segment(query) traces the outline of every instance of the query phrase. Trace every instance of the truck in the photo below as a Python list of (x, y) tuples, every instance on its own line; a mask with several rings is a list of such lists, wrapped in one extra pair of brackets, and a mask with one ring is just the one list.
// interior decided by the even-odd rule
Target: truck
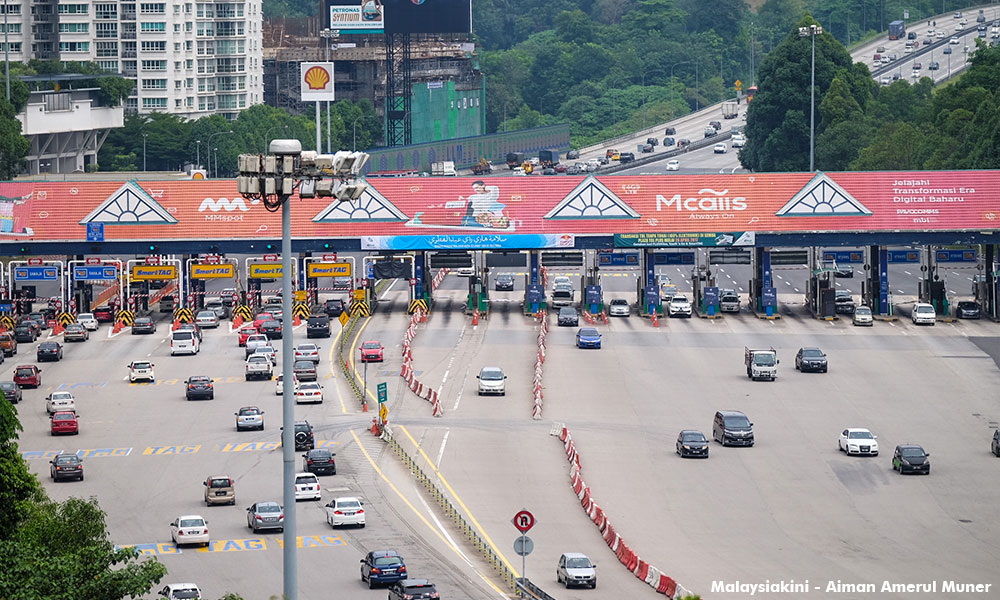
[(891, 21), (889, 25), (889, 40), (896, 40), (904, 38), (906, 34), (905, 27), (905, 21), (901, 20)]
[(539, 151), (539, 158), (540, 164), (543, 168), (552, 167), (559, 163), (559, 150), (543, 150)]
[(431, 171), (433, 176), (457, 176), (457, 172), (455, 168), (455, 163), (452, 161), (444, 161), (440, 162), (434, 162), (431, 166)]
[(722, 104), (722, 114), (725, 119), (732, 119), (738, 117), (738, 104), (734, 99), (729, 101), (724, 101)]
[(481, 158), (478, 163), (477, 163), (471, 167), (471, 170), (474, 175), (483, 175), (487, 174), (492, 173), (493, 169), (492, 163), (484, 158)]
[(506, 155), (506, 163), (509, 169), (513, 170), (521, 166), (525, 161), (525, 157), (524, 153), (516, 152), (511, 152)]
[(745, 363), (748, 377), (754, 381), (765, 379), (772, 381), (776, 379), (777, 373), (777, 364), (780, 362), (777, 358), (775, 349), (772, 346), (767, 349), (751, 349), (745, 346)]

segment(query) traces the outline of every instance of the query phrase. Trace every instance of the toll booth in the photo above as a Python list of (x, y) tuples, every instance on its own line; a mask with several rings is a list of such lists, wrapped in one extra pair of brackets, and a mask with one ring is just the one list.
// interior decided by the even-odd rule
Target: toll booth
[(938, 316), (948, 316), (950, 308), (946, 293), (945, 283), (938, 274), (937, 259), (936, 254), (933, 248), (929, 247), (923, 254), (923, 263), (921, 267), (922, 276), (918, 286), (918, 297), (920, 302), (932, 304)]
[(773, 275), (771, 263), (771, 253), (767, 248), (756, 247), (754, 251), (753, 265), (754, 269), (754, 277), (749, 283), (751, 305), (755, 312), (771, 318), (778, 315), (777, 289), (773, 286)]
[(700, 299), (699, 308), (702, 314), (712, 317), (720, 313), (720, 299), (719, 288), (714, 285), (709, 285), (704, 288), (703, 293)]
[(540, 280), (540, 271), (541, 265), (540, 252), (537, 250), (530, 250), (528, 258), (528, 271), (525, 278), (525, 297), (523, 305), (523, 310), (525, 314), (533, 314), (547, 310), (547, 305), (544, 287)]
[(893, 312), (888, 277), (888, 271), (889, 253), (887, 248), (879, 246), (870, 246), (868, 254), (868, 262), (865, 266), (866, 275), (862, 285), (862, 292), (863, 304), (869, 305), (875, 315), (884, 316), (891, 316)]
[(637, 301), (642, 315), (652, 316), (654, 313), (661, 317), (664, 313), (660, 293), (660, 287), (656, 275), (657, 254), (650, 249), (642, 249), (641, 256), (642, 276), (636, 280), (637, 294)]

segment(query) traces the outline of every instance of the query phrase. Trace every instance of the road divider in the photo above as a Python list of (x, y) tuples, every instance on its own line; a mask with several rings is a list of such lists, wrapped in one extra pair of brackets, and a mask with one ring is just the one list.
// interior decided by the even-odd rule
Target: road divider
[(418, 379), (413, 368), (412, 343), (416, 335), (418, 323), (426, 322), (426, 317), (423, 310), (419, 308), (412, 315), (408, 326), (403, 336), (402, 349), (403, 364), (400, 373), (410, 390), (414, 392), (417, 396), (429, 402), (432, 406), (432, 414), (436, 417), (444, 416), (441, 405), (438, 391)]
[(533, 385), (533, 394), (534, 404), (532, 412), (532, 418), (538, 420), (542, 418), (542, 408), (543, 402), (542, 381), (543, 367), (546, 353), (545, 342), (548, 330), (548, 312), (539, 312), (536, 316), (539, 321), (539, 331), (537, 337), (537, 351), (534, 374)]

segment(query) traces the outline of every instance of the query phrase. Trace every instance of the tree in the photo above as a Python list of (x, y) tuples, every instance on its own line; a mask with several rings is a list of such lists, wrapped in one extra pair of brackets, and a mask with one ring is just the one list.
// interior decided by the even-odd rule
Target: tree
[(917, 151), (924, 138), (924, 133), (907, 123), (893, 123), (881, 128), (875, 137), (873, 144), (860, 150), (858, 158), (850, 164), (850, 170), (918, 170), (922, 168), (923, 161)]
[[(41, 486), (35, 477), (29, 470), (18, 449), (17, 441), (22, 427), (13, 404), (6, 400), (0, 391), (0, 540), (7, 540), (14, 534), (20, 524), (30, 512), (32, 503), (42, 500), (44, 496)], [(0, 597), (14, 597), (1, 593)]]

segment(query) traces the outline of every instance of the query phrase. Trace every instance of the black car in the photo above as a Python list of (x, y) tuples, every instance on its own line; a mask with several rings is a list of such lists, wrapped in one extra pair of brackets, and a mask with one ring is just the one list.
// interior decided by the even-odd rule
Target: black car
[(566, 156), (567, 160), (570, 160), (579, 159), (580, 155), (580, 151), (578, 150), (571, 150), (569, 151), (568, 151)]
[(303, 455), (303, 471), (320, 475), (335, 475), (337, 471), (336, 469), (335, 454), (329, 450), (324, 448), (313, 449)]
[(282, 325), (280, 321), (276, 320), (263, 321), (259, 328), (260, 333), (264, 334), (270, 339), (282, 339)]
[(691, 140), (686, 138), (681, 138), (683, 139), (678, 140), (676, 144), (677, 148), (683, 148), (691, 145)]
[(63, 357), (63, 350), (61, 345), (57, 342), (53, 342), (49, 341), (40, 343), (37, 350), (37, 362), (50, 361), (60, 361)]
[[(991, 451), (995, 456), (1000, 457), (1000, 428), (994, 431), (991, 443)], [(4, 384), (0, 383), (0, 387)]]
[(313, 428), (308, 421), (299, 421), (294, 424), (294, 438), (295, 450), (312, 450), (315, 446)]
[(2, 391), (3, 395), (10, 403), (15, 404), (19, 403), (22, 398), (21, 388), (12, 381), (2, 381), (0, 384), (0, 391)]
[(37, 338), (36, 328), (27, 324), (19, 324), (14, 329), (14, 337), (16, 342), (23, 343), (33, 343)]
[(42, 312), (33, 312), (28, 314), (28, 320), (38, 323), (39, 328), (43, 330), (48, 329), (48, 321), (46, 315)]
[(213, 379), (207, 376), (192, 376), (185, 382), (186, 390), (185, 394), (187, 400), (204, 399), (214, 399), (214, 390)]
[(395, 550), (377, 550), (368, 553), (361, 561), (360, 573), (362, 582), (367, 581), (370, 589), (381, 583), (390, 583), (408, 579), (408, 575), (404, 560)]
[(665, 130), (665, 135), (672, 136), (672, 135), (676, 135), (676, 129), (673, 127), (667, 127)]
[(917, 39), (917, 35), (916, 32), (912, 31), (907, 34), (907, 39), (912, 40)]
[(81, 481), (85, 478), (81, 459), (75, 454), (59, 454), (50, 461), (50, 476), (55, 481), (62, 479), (77, 479)]
[(710, 121), (709, 125), (718, 131), (719, 130), (721, 130), (722, 126), (721, 122), (716, 120), (714, 121)]
[(293, 362), (293, 371), (296, 378), (300, 381), (317, 381), (318, 376), (317, 373), (316, 364), (311, 360), (298, 360)]
[(675, 144), (675, 138), (673, 137), (664, 137), (663, 140), (663, 145), (664, 147), (671, 146)]
[(835, 295), (835, 312), (838, 314), (853, 314), (855, 307), (855, 303), (850, 292), (846, 290), (836, 290)]
[(514, 279), (512, 275), (508, 273), (502, 273), (497, 275), (495, 282), (495, 291), (514, 291)]
[(338, 317), (345, 311), (345, 305), (343, 299), (327, 299), (324, 304), (324, 311), (328, 317)]
[(634, 153), (628, 152), (621, 152), (619, 163), (626, 163), (634, 161), (635, 159)]
[(131, 331), (132, 335), (139, 334), (151, 334), (156, 332), (156, 322), (150, 317), (146, 316), (144, 317), (139, 317), (135, 318)]
[(329, 316), (324, 315), (311, 315), (307, 321), (307, 338), (331, 337)]
[(709, 443), (707, 439), (701, 432), (694, 430), (682, 430), (679, 434), (676, 443), (676, 453), (682, 457), (695, 456), (707, 458), (709, 455)]
[(825, 354), (819, 348), (811, 347), (799, 348), (795, 358), (795, 368), (802, 372), (813, 371), (826, 373), (828, 370), (828, 360)]
[(956, 312), (956, 317), (967, 319), (981, 319), (981, 308), (979, 304), (973, 301), (961, 301), (957, 303)]
[(651, 146), (656, 146), (659, 144), (659, 140), (657, 138), (653, 137), (648, 137), (645, 143)]
[(576, 308), (569, 306), (561, 308), (558, 314), (557, 326), (579, 326), (579, 314)]
[(389, 588), (388, 600), (408, 600), (437, 599), (439, 596), (433, 583), (422, 579), (410, 579), (398, 582)]
[(929, 454), (925, 452), (921, 446), (912, 444), (896, 445), (892, 461), (892, 467), (901, 474), (909, 472), (912, 473), (917, 473), (930, 474), (930, 467)]

